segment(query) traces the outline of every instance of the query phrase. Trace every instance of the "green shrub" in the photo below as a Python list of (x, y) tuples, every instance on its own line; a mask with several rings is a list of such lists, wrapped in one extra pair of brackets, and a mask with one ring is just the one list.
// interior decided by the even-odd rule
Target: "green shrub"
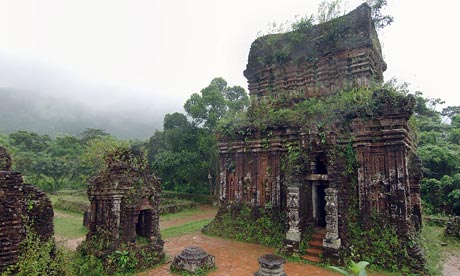
[(69, 275), (69, 273), (66, 269), (66, 262), (62, 252), (57, 249), (53, 239), (49, 239), (48, 241), (43, 241), (32, 231), (27, 231), (26, 237), (20, 245), (20, 251), (19, 258), (17, 263), (8, 267), (6, 271), (2, 273), (2, 276), (8, 276), (12, 275), (21, 276), (40, 276), (44, 275), (53, 276), (61, 276)]
[(204, 228), (203, 232), (207, 234), (233, 239), (246, 242), (257, 243), (266, 246), (280, 248), (282, 245), (287, 227), (285, 223), (285, 214), (276, 208), (268, 209), (250, 207), (244, 204), (238, 204), (231, 207), (218, 215), (209, 225)]
[(394, 225), (382, 223), (377, 217), (373, 216), (369, 225), (365, 227), (356, 220), (353, 219), (349, 220), (348, 228), (349, 230), (349, 243), (350, 245), (348, 255), (345, 259), (347, 264), (353, 261), (366, 260), (370, 262), (372, 266), (395, 272), (410, 272), (415, 263), (412, 256), (408, 253), (410, 246), (417, 246), (417, 241), (411, 239), (407, 242), (400, 239)]
[(108, 275), (104, 272), (103, 264), (102, 261), (93, 255), (84, 255), (80, 253), (78, 253), (73, 263), (72, 270), (75, 276), (104, 276)]

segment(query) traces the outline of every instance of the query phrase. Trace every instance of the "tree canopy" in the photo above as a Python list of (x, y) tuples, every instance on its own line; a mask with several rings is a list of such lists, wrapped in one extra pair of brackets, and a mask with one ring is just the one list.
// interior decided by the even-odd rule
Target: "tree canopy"
[(245, 110), (249, 104), (249, 98), (244, 88), (237, 86), (230, 87), (224, 79), (220, 78), (214, 78), (209, 85), (201, 90), (200, 93), (195, 93), (184, 103), (184, 108), (187, 113), (192, 119), (194, 124), (198, 126), (201, 126), (211, 131), (216, 129), (218, 121), (224, 117), (228, 113), (236, 113)]

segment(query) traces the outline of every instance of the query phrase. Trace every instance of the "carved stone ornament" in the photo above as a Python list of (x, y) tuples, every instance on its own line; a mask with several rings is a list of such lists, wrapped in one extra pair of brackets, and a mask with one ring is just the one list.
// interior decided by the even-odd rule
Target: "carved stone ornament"
[(199, 247), (192, 246), (184, 249), (180, 254), (176, 255), (171, 265), (171, 269), (174, 271), (187, 271), (191, 273), (195, 273), (199, 269), (212, 269), (215, 265), (215, 257), (209, 254)]

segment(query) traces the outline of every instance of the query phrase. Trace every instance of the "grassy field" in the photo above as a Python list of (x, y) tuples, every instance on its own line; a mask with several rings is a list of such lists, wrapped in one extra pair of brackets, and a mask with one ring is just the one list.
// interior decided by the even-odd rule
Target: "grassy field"
[(182, 211), (177, 213), (173, 213), (165, 214), (160, 215), (160, 219), (166, 221), (177, 219), (179, 219), (189, 217), (197, 214), (200, 212), (199, 209), (195, 208), (194, 209), (190, 209)]
[(204, 219), (206, 220), (202, 220), (190, 222), (179, 226), (174, 226), (169, 228), (163, 229), (161, 229), (161, 236), (163, 239), (170, 238), (190, 233), (196, 232), (202, 229), (203, 227), (211, 222), (212, 219)]
[(86, 234), (87, 230), (83, 225), (83, 214), (63, 210), (55, 209), (54, 226), (55, 234), (61, 237), (68, 239), (73, 239), (77, 238), (82, 237)]

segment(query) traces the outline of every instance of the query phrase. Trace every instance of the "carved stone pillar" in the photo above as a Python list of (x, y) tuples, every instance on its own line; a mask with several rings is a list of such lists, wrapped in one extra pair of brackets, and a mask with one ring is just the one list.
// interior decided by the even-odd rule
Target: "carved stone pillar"
[(288, 215), (289, 229), (286, 235), (286, 251), (289, 253), (297, 252), (300, 243), (301, 235), (299, 227), (300, 223), (299, 210), (299, 187), (288, 187), (287, 203)]
[(225, 200), (226, 196), (227, 183), (226, 182), (226, 172), (222, 170), (221, 169), (220, 176), (220, 200)]
[(338, 250), (341, 244), (341, 241), (338, 234), (338, 204), (337, 189), (333, 188), (325, 188), (326, 197), (325, 195), (326, 204), (325, 208), (326, 212), (326, 234), (323, 240), (323, 247), (331, 249)]
[(276, 176), (275, 185), (275, 191), (272, 192), (273, 197), (272, 201), (274, 206), (278, 207), (280, 204), (280, 195), (281, 197), (280, 189), (281, 185), (280, 176), (278, 175)]

